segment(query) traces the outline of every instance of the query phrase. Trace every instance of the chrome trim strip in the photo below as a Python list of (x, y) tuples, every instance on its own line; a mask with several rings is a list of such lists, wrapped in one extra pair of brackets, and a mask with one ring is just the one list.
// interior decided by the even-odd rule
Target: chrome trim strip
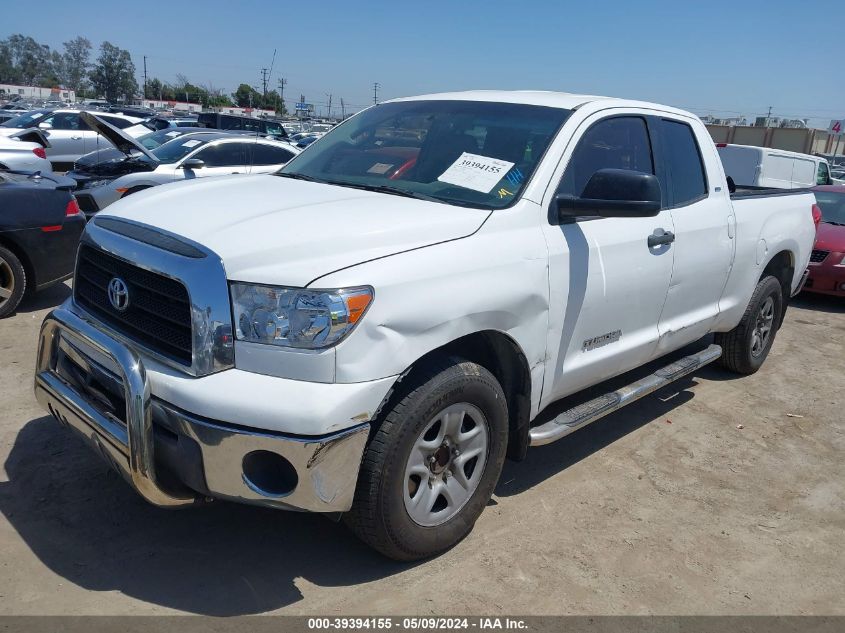
[[(789, 297), (794, 297), (802, 291), (809, 277), (810, 271), (808, 267), (802, 274), (802, 276), (796, 289)], [(811, 261), (810, 265), (814, 265)]]
[(722, 354), (722, 349), (719, 345), (711, 344), (705, 350), (682, 358), (633, 383), (560, 413), (556, 418), (530, 430), (530, 446), (538, 446), (548, 444), (560, 439), (581, 428), (637, 400), (719, 358)]
[(192, 336), (192, 365), (188, 367), (150, 349), (102, 323), (74, 300), (74, 307), (111, 336), (174, 369), (195, 376), (201, 376), (234, 367), (234, 352), (232, 344), (232, 323), (228, 284), (224, 267), (220, 257), (200, 244), (144, 224), (129, 220), (121, 220), (127, 224), (133, 224), (148, 231), (158, 231), (204, 252), (207, 256), (203, 258), (193, 258), (168, 251), (158, 247), (108, 230), (94, 222), (88, 224), (82, 238), (83, 243), (140, 268), (172, 279), (185, 285), (191, 304)]

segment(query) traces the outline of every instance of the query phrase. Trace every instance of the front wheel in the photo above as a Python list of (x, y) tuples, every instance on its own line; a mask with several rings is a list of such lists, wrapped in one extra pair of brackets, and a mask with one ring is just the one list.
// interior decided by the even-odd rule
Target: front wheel
[(359, 476), (353, 507), (346, 517), (347, 522), (359, 538), (388, 557), (398, 560), (415, 560), (439, 553), (453, 546), (468, 534), (490, 498), (501, 472), (508, 440), (508, 412), (503, 390), (494, 376), (480, 365), (461, 359), (454, 359), (431, 365), (408, 379), (410, 383), (385, 415), (367, 448)]
[(724, 367), (734, 372), (747, 375), (755, 373), (763, 364), (773, 344), (781, 318), (783, 307), (783, 300), (781, 284), (775, 277), (767, 276), (760, 280), (738, 326), (729, 332), (716, 334), (715, 342), (723, 347), (723, 353), (720, 362)]

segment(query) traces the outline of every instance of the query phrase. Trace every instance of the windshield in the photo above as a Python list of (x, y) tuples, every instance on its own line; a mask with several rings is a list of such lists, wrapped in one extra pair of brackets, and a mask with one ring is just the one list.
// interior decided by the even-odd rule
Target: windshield
[(153, 132), (142, 136), (136, 140), (148, 150), (152, 150), (157, 148), (163, 144), (176, 138), (183, 134), (185, 132), (165, 129), (159, 131)]
[(193, 138), (193, 135), (188, 135), (182, 138), (177, 138), (167, 142), (152, 150), (151, 152), (158, 160), (161, 164), (171, 164), (176, 162), (184, 157), (188, 154), (207, 142), (205, 139)]
[(279, 175), (360, 188), (378, 190), (452, 204), (482, 208), (503, 208), (516, 201), (552, 139), (569, 114), (570, 110), (532, 105), (486, 102), (437, 100), (397, 102), (374, 106), (333, 129), (280, 171)]
[(822, 222), (841, 225), (845, 225), (845, 193), (841, 193), (828, 191), (814, 191), (817, 203), (822, 212)]
[(35, 110), (23, 114), (8, 120), (0, 124), (4, 127), (13, 128), (26, 128), (34, 126), (39, 120), (52, 111), (50, 110)]

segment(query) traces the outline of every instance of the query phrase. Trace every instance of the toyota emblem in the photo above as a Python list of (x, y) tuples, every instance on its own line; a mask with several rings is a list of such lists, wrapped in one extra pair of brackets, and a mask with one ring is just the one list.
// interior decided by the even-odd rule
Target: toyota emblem
[(120, 277), (113, 277), (108, 285), (108, 298), (113, 308), (121, 312), (125, 311), (129, 305), (129, 293), (127, 285)]

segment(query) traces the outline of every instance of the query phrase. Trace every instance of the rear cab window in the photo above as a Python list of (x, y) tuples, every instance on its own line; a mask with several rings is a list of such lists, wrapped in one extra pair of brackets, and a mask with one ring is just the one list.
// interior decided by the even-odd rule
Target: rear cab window
[(708, 191), (705, 170), (700, 150), (693, 130), (687, 123), (670, 119), (660, 119), (659, 123), (662, 136), (662, 152), (667, 172), (668, 182), (662, 185), (668, 186), (671, 207), (685, 206), (707, 197)]

